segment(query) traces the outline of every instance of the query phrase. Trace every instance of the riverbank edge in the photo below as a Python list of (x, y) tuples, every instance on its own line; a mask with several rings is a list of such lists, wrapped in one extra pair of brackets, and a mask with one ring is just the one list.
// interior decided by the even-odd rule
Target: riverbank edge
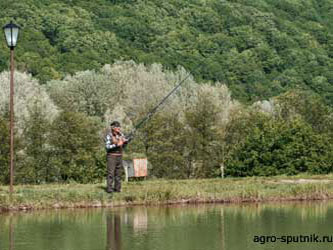
[(142, 202), (126, 203), (128, 202), (122, 203), (112, 204), (112, 203), (104, 205), (95, 203), (85, 204), (80, 203), (67, 205), (65, 204), (54, 204), (53, 206), (41, 207), (25, 206), (24, 204), (19, 206), (13, 207), (0, 207), (0, 214), (11, 212), (48, 210), (69, 209), (79, 209), (104, 208), (126, 207), (143, 206), (157, 206), (178, 205), (182, 205), (217, 204), (237, 204), (254, 203), (281, 202), (298, 202), (321, 201), (326, 201), (333, 200), (333, 196), (326, 198), (319, 198), (307, 199), (299, 198), (273, 199), (251, 200), (252, 199), (236, 200), (238, 201), (232, 200), (233, 201), (227, 200), (182, 200), (170, 201), (155, 203), (146, 203)]
[(276, 202), (327, 200), (333, 200), (333, 175), (325, 176), (287, 177), (262, 177), (240, 178), (212, 179), (188, 180), (155, 180), (124, 183), (123, 188), (123, 192), (119, 193), (109, 194), (105, 192), (103, 184), (59, 184), (29, 185), (15, 186), (15, 191), (11, 198), (9, 194), (7, 186), (0, 186), (0, 213), (19, 211), (29, 211), (45, 209), (86, 208), (104, 208), (119, 207), (142, 206), (157, 206), (183, 204), (195, 204), (214, 203), (218, 204), (229, 203), (243, 203)]

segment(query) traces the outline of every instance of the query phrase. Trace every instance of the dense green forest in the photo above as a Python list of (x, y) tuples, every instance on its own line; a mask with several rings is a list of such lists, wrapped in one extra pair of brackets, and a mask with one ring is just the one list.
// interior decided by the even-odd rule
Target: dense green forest
[[(30, 0), (10, 1), (0, 0), (0, 23), (4, 24), (12, 19), (23, 28), (16, 52), (17, 68), (30, 73), (44, 83), (51, 80), (64, 78), (68, 74), (73, 74), (78, 71), (101, 68), (105, 64), (110, 64), (118, 60), (130, 60), (148, 65), (158, 62), (168, 69), (175, 70), (179, 64), (192, 73), (198, 81), (222, 82), (228, 86), (234, 98), (244, 102), (250, 102), (278, 95), (288, 90), (296, 88), (313, 91), (323, 97), (328, 104), (333, 105), (333, 24), (332, 0), (261, 0), (255, 1), (233, 0), (189, 0), (185, 1), (171, 0), (98, 0), (94, 1), (80, 0)], [(0, 45), (0, 71), (8, 69), (9, 56), (4, 41)]]
[[(136, 157), (147, 157), (150, 163), (149, 176), (161, 178), (197, 178), (221, 176), (222, 172), (227, 176), (267, 176), (285, 174), (293, 175), (301, 173), (324, 174), (333, 172), (333, 112), (331, 107), (323, 103), (322, 99), (310, 91), (292, 90), (268, 100), (259, 101), (251, 105), (244, 105), (231, 97), (231, 93), (227, 86), (218, 82), (212, 84), (195, 82), (193, 77), (189, 77), (182, 86), (137, 134), (135, 138), (125, 151), (125, 159), (132, 159)], [(124, 132), (127, 133), (176, 85), (174, 84), (189, 74), (183, 68), (173, 71), (165, 71), (161, 64), (153, 64), (148, 67), (129, 60), (105, 66), (98, 71), (85, 71), (79, 72), (62, 80), (53, 80), (42, 86), (30, 75), (18, 71), (15, 75), (15, 129), (15, 174), (16, 182), (23, 183), (65, 182), (74, 181), (87, 183), (101, 181), (105, 173), (105, 154), (103, 138), (110, 122), (114, 120), (120, 121)], [(1, 72), (0, 78), (0, 183), (8, 183), (9, 141), (9, 118), (8, 114), (9, 90), (9, 72)]]
[[(280, 0), (237, 1), (197, 0), (188, 1), (164, 0), (138, 1), (98, 0), (94, 1), (72, 0), (25, 0), (8, 2), (0, 0), (0, 21), (3, 25), (13, 19), (22, 29), (15, 53), (16, 64), (15, 83), (15, 179), (17, 183), (80, 182), (95, 182), (103, 180), (105, 173), (105, 154), (103, 138), (110, 122), (115, 119), (121, 122), (126, 133), (180, 81), (187, 78), (182, 86), (138, 133), (136, 138), (126, 150), (125, 158), (147, 157), (150, 163), (149, 176), (161, 178), (197, 178), (227, 176), (267, 176), (284, 174), (293, 175), (301, 173), (324, 174), (333, 172), (333, 17), (332, 0)], [(0, 48), (0, 183), (8, 183), (9, 142), (9, 51), (3, 38)]]

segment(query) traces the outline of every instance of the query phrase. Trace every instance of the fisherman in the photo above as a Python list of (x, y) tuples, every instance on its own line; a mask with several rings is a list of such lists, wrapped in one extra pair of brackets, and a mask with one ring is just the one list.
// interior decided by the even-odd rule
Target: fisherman
[[(181, 80), (151, 111), (135, 126), (133, 130), (127, 138), (122, 134), (120, 127), (120, 123), (117, 121), (115, 121), (110, 124), (111, 128), (111, 132), (107, 135), (105, 141), (106, 141), (107, 161), (107, 192), (111, 193), (114, 192), (121, 192), (121, 172), (123, 167), (122, 162), (122, 152), (124, 147), (134, 138), (136, 130), (149, 120), (162, 104), (191, 76), (190, 72), (186, 77)], [(113, 189), (113, 181), (115, 181), (115, 186)]]
[[(119, 121), (114, 121), (110, 124), (111, 130), (107, 135), (105, 141), (106, 145), (105, 145), (107, 153), (107, 187), (106, 191), (109, 193), (116, 192), (121, 192), (121, 175), (123, 167), (122, 160), (122, 156), (123, 148), (127, 145), (128, 141), (121, 131), (121, 127)], [(115, 184), (113, 189), (113, 183)]]

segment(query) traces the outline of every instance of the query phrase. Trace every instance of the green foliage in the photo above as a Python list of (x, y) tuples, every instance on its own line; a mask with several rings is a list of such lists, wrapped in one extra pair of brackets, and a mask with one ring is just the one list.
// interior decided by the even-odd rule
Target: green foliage
[(157, 115), (147, 126), (143, 133), (146, 135), (146, 140), (143, 141), (147, 156), (152, 166), (151, 175), (161, 178), (185, 178), (189, 177), (187, 166), (183, 156), (186, 145), (185, 140), (186, 140), (186, 136), (183, 124), (178, 121), (177, 117), (172, 117), (164, 115)]
[[(31, 111), (37, 106), (40, 112), (44, 115), (46, 120), (52, 121), (57, 114), (58, 113), (58, 109), (50, 98), (44, 87), (40, 85), (38, 81), (30, 75), (15, 70), (14, 79), (14, 105), (15, 125), (20, 135), (27, 125), (27, 121), (30, 119)], [(3, 71), (5, 72), (0, 73), (0, 86), (1, 90), (0, 95), (0, 115), (8, 114), (9, 108), (10, 84), (10, 73), (7, 71)]]
[(51, 123), (50, 121), (46, 119), (46, 114), (41, 108), (41, 106), (36, 103), (29, 110), (29, 116), (25, 122), (27, 125), (23, 133), (23, 139), (24, 155), (20, 157), (22, 158), (17, 165), (16, 175), (15, 177), (17, 182), (22, 183), (44, 183), (52, 181), (52, 172), (51, 164), (50, 160), (53, 152), (50, 147), (49, 136), (51, 131), (50, 127)]
[(9, 140), (9, 124), (7, 120), (5, 120), (5, 118), (0, 116), (0, 166), (0, 173), (1, 171), (0, 178), (0, 183), (8, 183), (9, 181), (9, 157), (10, 153)]
[(288, 120), (293, 119), (298, 116), (303, 118), (316, 132), (323, 133), (333, 133), (332, 121), (333, 122), (332, 112), (332, 108), (324, 104), (321, 98), (309, 92), (294, 90), (285, 93), (275, 98), (278, 109), (279, 116), (284, 120)]
[[(270, 0), (254, 1), (182, 1), (166, 0), (138, 1), (134, 0), (120, 1), (101, 0), (97, 2), (77, 0), (73, 1), (56, 0), (52, 1), (24, 0), (11, 2), (0, 0), (0, 23), (4, 24), (13, 18), (22, 28), (20, 38), (16, 52), (17, 67), (31, 74), (43, 83), (53, 80), (63, 79), (67, 74), (74, 74), (79, 71), (100, 69), (102, 65), (120, 60), (131, 60), (146, 64), (160, 63), (173, 70), (180, 65), (192, 72), (198, 81), (218, 81), (226, 83), (232, 91), (234, 97), (244, 102), (249, 102), (278, 95), (296, 87), (314, 92), (323, 97), (328, 104), (333, 105), (332, 74), (333, 61), (332, 52), (333, 37), (332, 30), (331, 0), (311, 1), (274, 1)], [(0, 45), (0, 71), (8, 69), (9, 55), (3, 41)]]
[[(0, 115), (0, 183), (5, 184), (9, 184), (10, 178), (10, 131), (9, 112), (4, 113), (6, 114)], [(22, 146), (22, 139), (18, 136), (18, 132), (16, 128), (14, 126), (14, 177), (15, 175), (15, 164), (20, 158), (20, 153), (23, 147)]]
[(209, 177), (217, 176), (217, 170), (221, 161), (220, 157), (221, 155), (221, 146), (220, 148), (221, 140), (217, 128), (219, 107), (212, 101), (214, 101), (207, 92), (199, 92), (198, 102), (186, 113), (186, 121), (187, 131), (185, 140), (188, 154), (188, 159), (189, 163), (194, 165), (191, 175), (198, 178)]
[(101, 161), (100, 157), (101, 157), (100, 149), (103, 149), (100, 143), (99, 131), (100, 127), (97, 122), (81, 113), (71, 112), (62, 112), (54, 121), (51, 128), (50, 139), (50, 143), (53, 148), (53, 162), (48, 166), (53, 168), (53, 172), (57, 171), (57, 175), (58, 181), (70, 181), (91, 182), (101, 178), (104, 174), (104, 167), (99, 164)]
[(328, 139), (325, 135), (316, 134), (310, 126), (300, 119), (296, 119), (286, 122), (282, 120), (273, 120), (267, 119), (257, 126), (253, 127), (249, 132), (243, 143), (236, 148), (227, 161), (227, 174), (233, 176), (251, 176), (258, 175), (267, 176), (283, 174), (295, 175), (302, 172), (319, 173), (330, 173), (333, 169), (333, 149)]
[[(311, 92), (300, 89), (289, 91), (269, 100), (259, 101), (250, 106), (244, 106), (233, 100), (227, 86), (218, 82), (211, 84), (197, 84), (190, 75), (186, 81), (146, 124), (137, 131), (137, 136), (126, 149), (124, 158), (129, 159), (136, 156), (147, 157), (150, 163), (149, 176), (164, 178), (196, 178), (221, 176), (221, 167), (225, 167), (225, 174), (233, 176), (243, 176), (309, 173), (323, 174), (332, 172), (333, 146), (333, 115), (332, 108), (325, 104), (324, 100)], [(83, 183), (101, 181), (106, 173), (105, 151), (101, 136), (113, 119), (121, 121), (124, 132), (129, 132), (174, 86), (188, 74), (181, 66), (176, 72), (168, 71), (159, 64), (147, 66), (130, 61), (119, 61), (111, 65), (106, 65), (99, 70), (79, 72), (62, 80), (49, 81), (46, 86), (38, 84), (36, 79), (24, 73), (15, 72), (15, 106), (16, 110), (15, 131), (15, 183), (81, 182)], [(8, 109), (9, 85), (8, 72), (2, 72), (0, 76), (0, 140), (0, 183), (8, 183)], [(252, 57), (251, 52), (232, 50), (231, 53)], [(261, 56), (265, 56), (264, 49)]]
[(63, 110), (81, 112), (89, 116), (94, 116), (102, 119), (110, 104), (113, 104), (112, 99), (118, 94), (114, 87), (112, 87), (112, 83), (110, 75), (92, 71), (86, 71), (82, 72), (77, 72), (75, 75), (66, 77), (64, 80), (56, 80), (48, 82), (47, 86), (49, 94), (56, 104)]

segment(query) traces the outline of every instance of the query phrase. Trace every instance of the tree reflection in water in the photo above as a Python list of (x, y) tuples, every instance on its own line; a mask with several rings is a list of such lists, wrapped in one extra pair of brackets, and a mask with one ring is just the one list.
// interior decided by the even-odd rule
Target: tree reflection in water
[(9, 222), (9, 250), (14, 250), (14, 227), (13, 229), (14, 225), (13, 227), (12, 217), (10, 217)]

